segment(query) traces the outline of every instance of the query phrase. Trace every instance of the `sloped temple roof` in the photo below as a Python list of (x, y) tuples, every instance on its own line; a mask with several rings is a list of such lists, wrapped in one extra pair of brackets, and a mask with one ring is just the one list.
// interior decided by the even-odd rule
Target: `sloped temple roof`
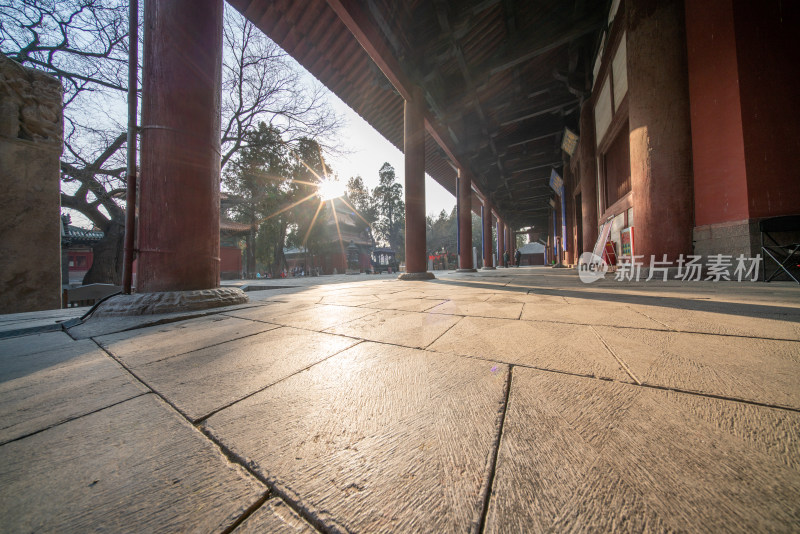
[(458, 166), (473, 178), (474, 187), (491, 198), (499, 214), (510, 224), (518, 227), (544, 223), (549, 212), (551, 193), (548, 183), (551, 167), (562, 166), (561, 139), (565, 126), (577, 132), (580, 106), (591, 90), (593, 59), (608, 21), (609, 2), (548, 0), (533, 2), (509, 0), (245, 0), (229, 0), (233, 5), (402, 152), (404, 98), (409, 98), (413, 86), (421, 86), (426, 105), (426, 172), (454, 195)]

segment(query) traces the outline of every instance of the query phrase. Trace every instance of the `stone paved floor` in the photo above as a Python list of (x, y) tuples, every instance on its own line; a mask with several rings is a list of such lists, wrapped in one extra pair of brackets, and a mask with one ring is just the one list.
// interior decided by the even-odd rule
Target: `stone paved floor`
[(432, 282), (400, 282), (391, 277), (345, 277), (259, 282), (283, 288), (252, 292), (250, 304), (187, 316), (91, 320), (66, 332), (47, 330), (57, 314), (0, 317), (7, 330), (30, 322), (38, 330), (0, 340), (0, 531), (239, 532), (362, 532), (711, 531), (754, 532), (800, 530), (800, 287), (784, 283), (580, 283), (574, 271), (524, 267), (471, 274), (440, 273)]

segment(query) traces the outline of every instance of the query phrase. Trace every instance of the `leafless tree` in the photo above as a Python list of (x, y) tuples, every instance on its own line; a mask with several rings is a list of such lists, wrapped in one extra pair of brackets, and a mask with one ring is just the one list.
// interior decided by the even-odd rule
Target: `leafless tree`
[(331, 150), (337, 148), (331, 143), (332, 135), (341, 127), (340, 120), (327, 105), (325, 89), (318, 83), (309, 84), (310, 77), (304, 79), (300, 71), (291, 61), (290, 57), (251, 23), (232, 8), (227, 7), (225, 15), (223, 72), (222, 77), (222, 163), (223, 167), (244, 148), (248, 146), (247, 132), (254, 131), (262, 121), (279, 132), (282, 139), (290, 145), (304, 137), (317, 141), (324, 149)]
[(61, 160), (62, 191), (61, 202), (63, 207), (77, 210), (104, 232), (104, 237), (94, 248), (94, 263), (83, 282), (121, 282), (122, 238), (124, 234), (124, 212), (120, 204), (120, 194), (124, 189), (125, 154), (119, 149), (125, 145), (124, 108), (120, 102), (125, 93), (128, 56), (128, 32), (127, 3), (121, 0), (0, 0), (0, 49), (12, 59), (24, 65), (46, 71), (61, 79), (64, 92), (64, 149)]
[[(77, 210), (105, 233), (103, 240), (94, 247), (94, 262), (83, 282), (121, 282), (124, 223), (123, 195), (125, 188), (125, 102), (128, 54), (128, 5), (126, 0), (0, 0), (0, 51), (22, 64), (48, 72), (60, 78), (64, 89), (64, 150), (61, 163), (62, 181), (62, 207)], [(286, 54), (232, 8), (226, 6), (223, 78), (222, 141), (224, 166), (247, 146), (247, 133), (263, 121), (276, 127), (289, 142), (302, 137), (317, 139), (323, 147), (332, 148), (330, 140), (339, 126), (339, 120), (326, 105), (323, 88), (318, 85), (309, 88)]]

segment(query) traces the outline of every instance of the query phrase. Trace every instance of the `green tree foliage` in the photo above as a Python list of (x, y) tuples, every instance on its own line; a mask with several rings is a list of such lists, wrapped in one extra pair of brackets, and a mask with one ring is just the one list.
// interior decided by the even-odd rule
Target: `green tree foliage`
[[(317, 142), (308, 138), (301, 138), (291, 152), (292, 166), (292, 187), (290, 193), (290, 204), (295, 205), (285, 213), (291, 225), (286, 241), (291, 246), (305, 248), (311, 255), (319, 252), (321, 246), (329, 240), (325, 230), (325, 221), (329, 218), (330, 210), (329, 203), (321, 201), (317, 196), (317, 184), (322, 180), (331, 176), (332, 170), (323, 160), (321, 148)], [(282, 256), (280, 260), (276, 258), (275, 263), (284, 262)]]
[(379, 184), (373, 191), (373, 197), (378, 210), (378, 219), (376, 225), (378, 237), (396, 252), (399, 258), (404, 258), (405, 205), (403, 199), (403, 189), (401, 184), (397, 182), (394, 168), (388, 163), (384, 163), (379, 171)]
[(359, 222), (363, 222), (373, 242), (375, 242), (375, 226), (379, 218), (379, 207), (375, 198), (369, 188), (365, 186), (363, 179), (359, 176), (349, 178), (347, 185), (347, 191), (346, 195), (349, 203), (361, 216), (362, 220), (358, 219)]
[[(289, 223), (282, 218), (271, 215), (278, 211), (281, 205), (289, 201), (291, 194), (290, 172), (291, 164), (288, 151), (277, 129), (262, 122), (257, 129), (246, 134), (247, 145), (235, 159), (230, 161), (225, 170), (223, 179), (226, 190), (230, 192), (234, 198), (233, 217), (237, 220), (251, 225), (251, 230), (247, 240), (247, 251), (246, 270), (249, 276), (254, 276), (257, 258), (263, 261), (263, 253), (276, 253), (272, 244), (284, 241), (280, 236), (285, 234)], [(258, 249), (262, 250), (262, 255), (258, 258)]]
[(478, 251), (477, 255), (479, 262), (482, 256), (482, 221), (480, 217), (472, 212), (472, 246)]
[(449, 254), (457, 254), (457, 212), (455, 206), (449, 214), (443, 209), (435, 220), (431, 215), (426, 218), (426, 238), (428, 254), (437, 254), (446, 252)]

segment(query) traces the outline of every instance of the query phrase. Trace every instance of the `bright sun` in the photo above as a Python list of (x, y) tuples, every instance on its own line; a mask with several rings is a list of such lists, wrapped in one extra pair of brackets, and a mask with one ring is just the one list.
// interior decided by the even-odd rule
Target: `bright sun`
[(329, 200), (343, 196), (345, 194), (346, 188), (345, 184), (337, 179), (329, 177), (325, 177), (319, 182), (317, 194), (323, 201)]

